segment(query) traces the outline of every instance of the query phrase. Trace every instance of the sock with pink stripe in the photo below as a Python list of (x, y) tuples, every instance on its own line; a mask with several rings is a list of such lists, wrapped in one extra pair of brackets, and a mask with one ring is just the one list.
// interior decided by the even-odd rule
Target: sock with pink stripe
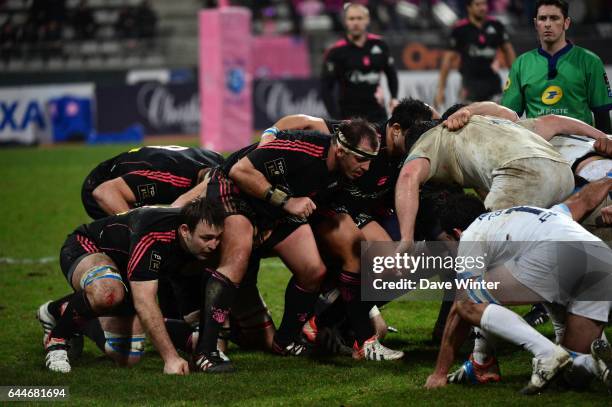
[(285, 293), (285, 307), (282, 321), (275, 336), (275, 342), (280, 345), (286, 345), (296, 340), (304, 324), (308, 319), (314, 310), (314, 305), (317, 299), (318, 293), (305, 290), (298, 285), (295, 277), (292, 277), (287, 286)]

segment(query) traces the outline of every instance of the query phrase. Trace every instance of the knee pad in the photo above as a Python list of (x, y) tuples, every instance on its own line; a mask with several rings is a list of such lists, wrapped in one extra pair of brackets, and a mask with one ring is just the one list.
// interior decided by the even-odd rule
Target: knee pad
[(146, 334), (136, 334), (132, 335), (128, 334), (118, 334), (104, 331), (105, 341), (105, 352), (110, 356), (114, 355), (123, 360), (130, 358), (140, 359), (144, 353)]
[(123, 285), (126, 292), (128, 291), (126, 286), (122, 279), (122, 278), (118, 271), (115, 267), (108, 265), (104, 265), (102, 266), (97, 266), (90, 269), (83, 275), (80, 281), (80, 285), (81, 289), (84, 289), (95, 281), (103, 279), (109, 279), (118, 280)]

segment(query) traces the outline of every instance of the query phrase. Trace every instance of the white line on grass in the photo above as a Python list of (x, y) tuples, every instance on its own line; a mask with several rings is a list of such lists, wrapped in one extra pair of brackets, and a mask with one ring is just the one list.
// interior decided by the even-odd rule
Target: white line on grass
[(4, 257), (0, 257), (0, 264), (44, 264), (58, 261), (57, 260), (57, 257), (51, 256), (50, 257), (32, 258), (20, 258)]

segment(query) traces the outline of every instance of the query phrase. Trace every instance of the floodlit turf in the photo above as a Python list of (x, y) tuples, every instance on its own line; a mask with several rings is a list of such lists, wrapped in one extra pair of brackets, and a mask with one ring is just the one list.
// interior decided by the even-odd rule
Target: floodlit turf
[[(500, 355), (503, 383), (480, 387), (449, 386), (438, 391), (427, 391), (421, 388), (434, 364), (437, 350), (429, 341), (439, 304), (429, 302), (402, 302), (388, 305), (383, 312), (389, 323), (401, 331), (388, 337), (387, 345), (407, 351), (406, 360), (399, 362), (375, 363), (355, 362), (347, 358), (320, 360), (285, 358), (232, 348), (229, 353), (239, 371), (234, 374), (218, 376), (198, 374), (187, 377), (170, 377), (162, 374), (162, 361), (149, 344), (143, 363), (132, 369), (115, 368), (88, 340), (83, 357), (73, 364), (73, 372), (68, 375), (53, 374), (44, 370), (40, 328), (34, 316), (37, 305), (70, 292), (57, 263), (59, 249), (66, 235), (87, 219), (80, 202), (80, 183), (95, 164), (130, 147), (125, 145), (108, 147), (69, 146), (44, 149), (8, 149), (0, 150), (0, 271), (0, 386), (19, 385), (65, 385), (70, 387), (70, 402), (81, 405), (164, 405), (203, 404), (278, 405), (438, 405), (527, 404), (550, 405), (610, 405), (610, 398), (600, 384), (594, 385), (589, 393), (581, 393), (553, 388), (542, 395), (530, 398), (516, 393), (528, 380), (531, 369), (530, 358), (525, 352), (510, 346), (503, 348)], [(260, 289), (276, 321), (280, 320), (284, 290), (289, 274), (277, 260), (266, 260), (260, 274)], [(6, 264), (6, 258), (34, 259), (54, 256), (56, 260), (43, 264)]]

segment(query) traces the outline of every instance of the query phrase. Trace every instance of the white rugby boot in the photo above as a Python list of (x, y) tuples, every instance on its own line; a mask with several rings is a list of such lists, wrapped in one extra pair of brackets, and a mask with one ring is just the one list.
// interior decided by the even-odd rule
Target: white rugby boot
[(404, 352), (390, 349), (382, 345), (379, 341), (377, 335), (375, 335), (365, 341), (361, 347), (358, 344), (356, 340), (354, 344), (352, 356), (354, 359), (365, 360), (383, 361), (386, 360), (395, 360), (400, 359), (404, 356)]

